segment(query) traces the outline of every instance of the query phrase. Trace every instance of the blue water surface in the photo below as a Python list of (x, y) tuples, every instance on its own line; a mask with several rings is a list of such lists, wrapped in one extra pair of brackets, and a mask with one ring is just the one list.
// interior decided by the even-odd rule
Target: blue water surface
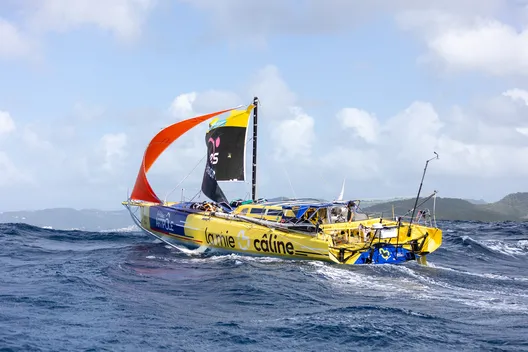
[(20, 224), (0, 224), (0, 351), (348, 351), (365, 350), (448, 351), (478, 350), (495, 351), (528, 351), (528, 224), (504, 223), (440, 222), (444, 232), (444, 242), (440, 249), (428, 257), (429, 266), (421, 266), (414, 262), (402, 265), (344, 266), (329, 263), (258, 258), (235, 255), (193, 255), (167, 246), (140, 232), (101, 232), (61, 231)]

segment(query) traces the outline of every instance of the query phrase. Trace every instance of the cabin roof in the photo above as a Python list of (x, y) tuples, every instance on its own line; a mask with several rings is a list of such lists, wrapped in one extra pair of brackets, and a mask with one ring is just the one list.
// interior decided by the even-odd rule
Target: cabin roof
[(297, 199), (293, 200), (289, 199), (290, 200), (271, 201), (256, 203), (245, 204), (241, 205), (236, 208), (235, 212), (240, 213), (250, 210), (253, 214), (253, 210), (262, 209), (263, 212), (266, 209), (272, 209), (276, 211), (291, 211), (296, 218), (300, 218), (303, 214), (311, 208), (317, 208), (315, 209), (331, 207), (336, 204), (322, 200), (316, 199)]
[(301, 199), (290, 199), (271, 201), (267, 201), (259, 203), (253, 203), (241, 205), (240, 207), (271, 207), (290, 208), (294, 206), (313, 206), (317, 207), (326, 206), (330, 206), (333, 204), (325, 200), (312, 198), (305, 198)]

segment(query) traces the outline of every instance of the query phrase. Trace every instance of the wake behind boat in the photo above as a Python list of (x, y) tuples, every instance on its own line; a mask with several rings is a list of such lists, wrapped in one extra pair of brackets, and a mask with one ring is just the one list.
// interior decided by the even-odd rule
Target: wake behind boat
[[(256, 192), (258, 98), (244, 110), (235, 108), (224, 110), (178, 122), (163, 129), (152, 139), (145, 151), (143, 159), (131, 196), (123, 204), (129, 211), (133, 220), (142, 230), (172, 246), (181, 245), (201, 252), (211, 250), (231, 252), (249, 255), (270, 256), (293, 259), (316, 260), (328, 261), (343, 264), (368, 264), (401, 263), (412, 260), (425, 261), (425, 256), (440, 247), (442, 240), (442, 231), (434, 223), (434, 211), (418, 210), (418, 202), (429, 159), (426, 165), (411, 217), (395, 217), (371, 216), (361, 211), (359, 200), (342, 201), (340, 196), (338, 200), (330, 202), (314, 199), (291, 199), (276, 201), (257, 200)], [(173, 202), (161, 201), (150, 185), (146, 176), (149, 169), (165, 149), (182, 135), (197, 125), (212, 118), (206, 135), (207, 157), (201, 190), (212, 201), (200, 202)], [(245, 171), (246, 139), (251, 112), (253, 112), (252, 197), (250, 201), (228, 201), (218, 182), (234, 182), (245, 181)], [(227, 115), (221, 120), (219, 115)]]

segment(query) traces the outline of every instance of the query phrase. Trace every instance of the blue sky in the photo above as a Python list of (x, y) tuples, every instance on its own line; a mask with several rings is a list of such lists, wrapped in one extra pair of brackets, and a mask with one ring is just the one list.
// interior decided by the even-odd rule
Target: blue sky
[[(423, 191), (439, 190), (440, 195), (495, 200), (510, 192), (527, 191), (528, 157), (528, 1), (482, 0), (421, 2), (416, 0), (377, 1), (313, 0), (255, 2), (238, 0), (112, 0), (57, 0), (11, 1), (0, 3), (0, 189), (3, 195), (0, 210), (62, 207), (116, 209), (132, 188), (145, 146), (158, 129), (183, 118), (250, 102), (255, 94), (262, 100), (259, 136), (259, 195), (266, 197), (281, 195), (332, 198), (338, 195), (343, 178), (348, 179), (345, 197), (370, 199), (414, 195), (426, 160), (437, 150), (441, 158), (432, 165)], [(170, 147), (148, 176), (162, 197), (199, 163), (205, 151), (203, 136), (206, 126), (200, 126)], [(183, 185), (188, 196), (199, 190), (203, 169), (200, 165)], [(245, 196), (251, 185), (222, 184), (229, 198)]]

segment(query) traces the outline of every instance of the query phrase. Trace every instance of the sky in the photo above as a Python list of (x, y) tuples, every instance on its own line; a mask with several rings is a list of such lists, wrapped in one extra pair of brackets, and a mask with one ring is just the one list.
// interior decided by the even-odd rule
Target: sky
[[(134, 185), (146, 145), (161, 128), (186, 118), (253, 102), (254, 95), (259, 97), (257, 196), (270, 198), (280, 196), (336, 199), (344, 179), (346, 199), (382, 199), (416, 196), (426, 160), (438, 153), (439, 159), (430, 161), (422, 192), (425, 196), (437, 189), (439, 196), (496, 201), (511, 192), (528, 191), (528, 0), (371, 0), (260, 0), (3, 0), (0, 5), (0, 211), (59, 207), (119, 209)], [(176, 200), (199, 193), (205, 162), (205, 122), (178, 139), (158, 160), (147, 176), (161, 199)], [(249, 197), (251, 189), (250, 147), (248, 151), (247, 183), (220, 183), (228, 198)]]

